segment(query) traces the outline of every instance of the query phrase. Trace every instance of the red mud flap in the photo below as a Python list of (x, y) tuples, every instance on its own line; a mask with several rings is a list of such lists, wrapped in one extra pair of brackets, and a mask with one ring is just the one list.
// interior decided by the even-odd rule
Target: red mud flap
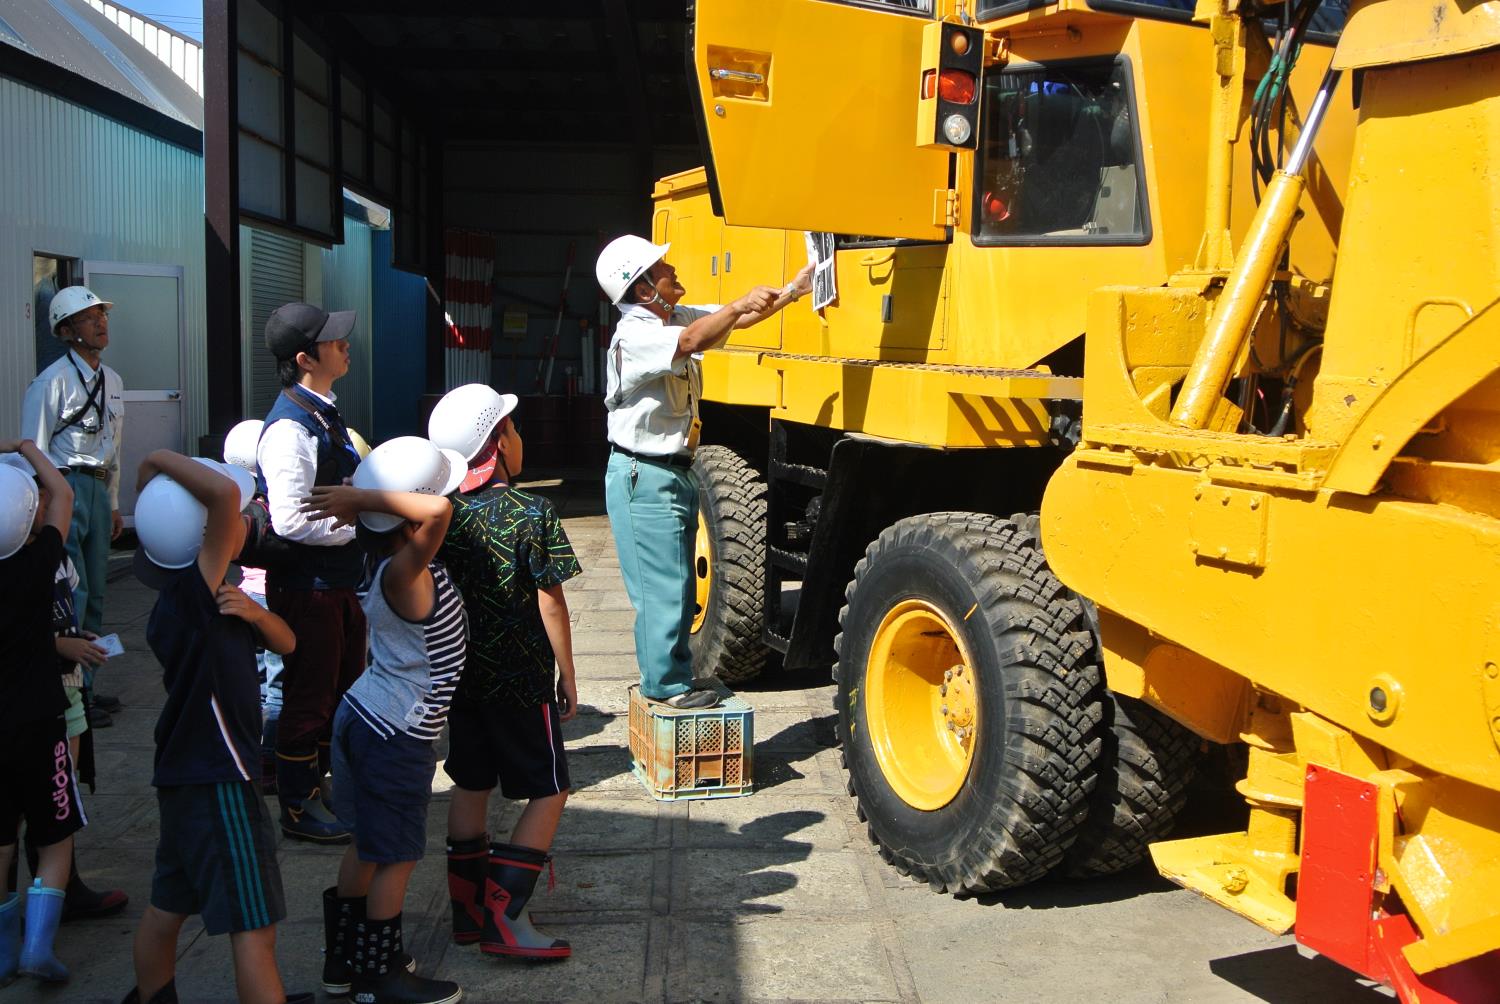
[(1406, 914), (1389, 915), (1378, 907), (1374, 879), (1380, 821), (1378, 790), (1373, 783), (1314, 764), (1307, 769), (1304, 792), (1302, 847), (1296, 902), (1296, 938), (1302, 944), (1367, 977), (1391, 985), (1405, 1004), (1489, 1004), (1500, 1001), (1500, 951), (1425, 974), (1414, 973), (1401, 950), (1420, 938)]

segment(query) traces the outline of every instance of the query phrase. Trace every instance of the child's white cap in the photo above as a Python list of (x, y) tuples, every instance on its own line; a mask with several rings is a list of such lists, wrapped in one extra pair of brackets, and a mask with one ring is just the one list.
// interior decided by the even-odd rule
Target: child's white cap
[[(12, 557), (24, 544), (31, 532), (40, 498), (40, 493), (27, 462), (25, 471), (10, 461), (0, 465), (0, 559)], [(26, 463), (19, 455), (5, 455), (14, 456)]]
[[(462, 454), (450, 449), (440, 449), (427, 439), (408, 436), (389, 440), (374, 448), (354, 472), (352, 483), (356, 488), (448, 496), (456, 490), (467, 472), (467, 464)], [(399, 517), (386, 512), (360, 512), (359, 520), (367, 529), (380, 533), (389, 532), (404, 521)]]

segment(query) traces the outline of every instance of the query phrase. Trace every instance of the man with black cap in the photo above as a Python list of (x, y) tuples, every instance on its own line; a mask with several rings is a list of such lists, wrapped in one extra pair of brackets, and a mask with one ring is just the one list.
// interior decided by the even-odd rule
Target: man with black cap
[(360, 460), (334, 402), (332, 386), (349, 368), (349, 336), (356, 320), (353, 310), (330, 314), (308, 303), (290, 303), (278, 308), (266, 323), (266, 347), (275, 356), (282, 391), (266, 417), (257, 452), (260, 488), (267, 496), (273, 538), (263, 550), (279, 556), (267, 564), (267, 599), (270, 609), (290, 625), (297, 638), (296, 651), (283, 660), (283, 703), (276, 741), (278, 794), (282, 829), (288, 837), (324, 843), (346, 843), (351, 837), (330, 811), (321, 792), (333, 716), (340, 698), (365, 666), (366, 622), (355, 590), (363, 578), (363, 558), (352, 526), (336, 526), (334, 519), (309, 519), (300, 506), (315, 486), (341, 484), (352, 475)]

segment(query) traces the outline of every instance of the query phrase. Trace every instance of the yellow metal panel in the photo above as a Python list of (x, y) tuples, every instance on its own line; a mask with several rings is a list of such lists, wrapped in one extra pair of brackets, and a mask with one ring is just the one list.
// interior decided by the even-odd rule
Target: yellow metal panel
[(1266, 546), (1270, 496), (1264, 492), (1212, 485), (1201, 485), (1194, 489), (1194, 502), (1189, 511), (1189, 551), (1200, 560), (1247, 568), (1263, 568), (1267, 560)]
[[(773, 417), (920, 445), (955, 448), (1041, 446), (1050, 442), (1050, 416), (1046, 401), (1081, 397), (1081, 381), (1036, 371), (991, 371), (948, 367), (890, 364), (717, 349), (704, 355), (704, 398), (710, 400), (771, 407)], [(758, 379), (748, 372), (756, 364), (764, 372)]]
[(1150, 635), (1145, 629), (1105, 609), (1099, 610), (1103, 638), (1106, 681), (1112, 691), (1146, 701), (1206, 739), (1222, 744), (1236, 742), (1246, 716), (1249, 687), (1244, 678), (1187, 650)]
[[(1389, 499), (1351, 505), (1328, 493), (1274, 493), (1274, 517), (1267, 522), (1266, 565), (1251, 575), (1197, 559), (1189, 549), (1189, 516), (1200, 474), (1141, 464), (1127, 470), (1084, 466), (1076, 453), (1050, 481), (1043, 506), (1043, 538), (1050, 562), (1063, 581), (1096, 602), (1309, 709), (1422, 765), (1487, 787), (1500, 788), (1500, 758), (1484, 710), (1480, 680), (1486, 664), (1500, 660), (1500, 626), (1490, 599), (1500, 590), (1500, 520), (1438, 506)], [(1398, 713), (1384, 724), (1369, 715), (1371, 686), (1382, 677), (1396, 682), (1403, 694)]]
[[(726, 219), (734, 224), (943, 240), (946, 231), (931, 222), (931, 191), (947, 187), (948, 153), (914, 147), (923, 17), (811, 0), (701, 0), (696, 4), (695, 67)], [(763, 96), (714, 83), (714, 69), (756, 73), (751, 64), (764, 65), (767, 86)], [(715, 64), (716, 55), (733, 51), (734, 63)]]
[(936, 360), (944, 346), (947, 300), (946, 265), (949, 245), (937, 245), (852, 248), (835, 254), (839, 296), (837, 311), (830, 311), (829, 335), (826, 353), (839, 357), (901, 360)]
[[(1311, 435), (1340, 442), (1367, 407), (1409, 362), (1431, 347), (1430, 338), (1448, 333), (1424, 319), (1428, 304), (1464, 304), (1474, 315), (1494, 300), (1500, 288), (1500, 186), (1495, 183), (1494, 165), (1500, 162), (1500, 50), (1476, 55), (1366, 70), (1363, 74), (1360, 123), (1348, 191), (1342, 244), (1328, 319), (1329, 332), (1306, 424)], [(1391, 239), (1399, 232), (1399, 248)]]
[[(1352, 5), (1336, 51), (1335, 65), (1342, 70), (1460, 55), (1500, 45), (1500, 2), (1474, 3), (1457, 0), (1366, 0)], [(1410, 30), (1413, 24), (1422, 24), (1423, 30), (1419, 33)]]
[(760, 366), (760, 352), (727, 349), (720, 349), (705, 353), (702, 364), (703, 390), (704, 400), (756, 407), (776, 407), (780, 399), (781, 374), (775, 370)]
[[(805, 244), (801, 234), (762, 228), (725, 226), (722, 232), (719, 293), (714, 302), (724, 303), (741, 296), (757, 285), (781, 286), (806, 261)], [(728, 345), (774, 349), (781, 348), (783, 323), (788, 311), (784, 311), (751, 327), (732, 333)], [(788, 245), (794, 240), (801, 253), (793, 257)], [(805, 306), (789, 309), (806, 310)]]

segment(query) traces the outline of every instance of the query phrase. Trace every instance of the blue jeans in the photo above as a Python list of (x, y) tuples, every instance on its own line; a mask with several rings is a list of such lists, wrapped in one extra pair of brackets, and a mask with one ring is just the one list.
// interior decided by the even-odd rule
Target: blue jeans
[[(73, 511), (66, 548), (79, 575), (79, 584), (74, 593), (74, 607), (82, 630), (101, 634), (108, 559), (112, 530), (112, 509), (107, 484), (103, 481), (84, 473), (69, 472), (67, 480), (74, 493)], [(92, 687), (94, 670), (84, 663), (85, 681)]]
[(637, 460), (612, 451), (605, 476), (605, 501), (627, 591), (636, 613), (634, 632), (642, 695), (661, 700), (691, 690), (693, 677), (689, 644), (694, 607), (695, 585), (692, 572), (698, 502), (696, 482), (686, 468)]
[[(267, 753), (274, 751), (276, 730), (282, 704), (282, 685), (280, 679), (283, 667), (281, 656), (264, 648), (257, 648), (257, 668), (260, 685), (260, 694), (264, 726), (263, 730), (262, 749)], [(247, 591), (245, 595), (263, 607), (267, 607), (265, 595)]]

